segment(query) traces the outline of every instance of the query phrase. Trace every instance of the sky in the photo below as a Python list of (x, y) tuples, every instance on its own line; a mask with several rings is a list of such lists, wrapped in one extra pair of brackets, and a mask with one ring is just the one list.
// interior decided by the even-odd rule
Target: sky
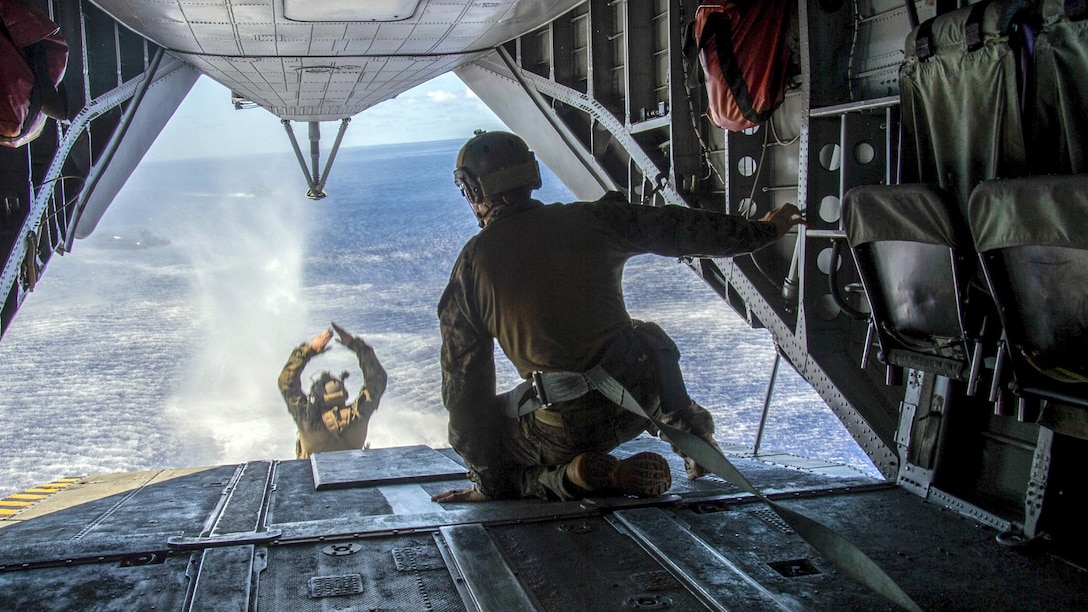
[[(146, 156), (145, 161), (218, 157), (275, 152), (291, 152), (292, 148), (279, 118), (261, 107), (236, 111), (231, 103), (229, 89), (202, 74)], [(499, 130), (508, 128), (452, 73), (447, 73), (375, 106), (352, 118), (341, 146), (346, 147), (468, 138), (476, 128)], [(322, 145), (323, 157), (335, 138), (340, 122), (322, 122)], [(304, 152), (308, 152), (305, 124), (294, 124), (295, 133)]]

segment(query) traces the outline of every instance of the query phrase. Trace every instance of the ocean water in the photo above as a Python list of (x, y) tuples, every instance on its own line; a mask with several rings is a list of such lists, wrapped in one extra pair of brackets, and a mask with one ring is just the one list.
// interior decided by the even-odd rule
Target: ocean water
[[(461, 246), (478, 228), (451, 179), (460, 140), (344, 149), (337, 156), (324, 200), (308, 201), (298, 163), (288, 154), (141, 164), (89, 239), (77, 241), (71, 253), (53, 258), (34, 292), (28, 296), (0, 345), (0, 495), (66, 476), (293, 458), (295, 430), (275, 383), (290, 350), (335, 322), (370, 342), (390, 375), (390, 387), (370, 425), (373, 447), (422, 444), (446, 447), (446, 416), (440, 398), (439, 335), (435, 307)], [(751, 329), (695, 275), (674, 260), (650, 255), (633, 258), (625, 271), (625, 294), (632, 316), (661, 323), (681, 348), (683, 368), (691, 396), (714, 413), (720, 443), (753, 445), (775, 354), (768, 331)], [(842, 462), (877, 475), (867, 457), (810, 387), (786, 364), (782, 365), (761, 448)], [(312, 361), (302, 380), (324, 370), (353, 372), (346, 383), (353, 393), (361, 382), (353, 354), (334, 342), (332, 351)], [(573, 197), (544, 167), (544, 186), (535, 195), (544, 202), (569, 201)], [(516, 373), (498, 352), (500, 388), (518, 383)]]

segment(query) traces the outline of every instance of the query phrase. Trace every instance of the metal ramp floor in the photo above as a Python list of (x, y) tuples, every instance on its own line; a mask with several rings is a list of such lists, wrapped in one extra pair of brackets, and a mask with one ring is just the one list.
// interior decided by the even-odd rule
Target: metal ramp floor
[[(600, 498), (574, 502), (504, 501), (436, 505), (430, 495), (467, 484), (455, 453), (419, 447), (329, 453), (314, 460), (264, 461), (206, 468), (86, 477), (4, 522), (0, 532), (0, 609), (101, 610), (603, 610), (892, 610), (895, 606), (840, 573), (762, 503), (713, 476), (686, 482), (681, 460), (657, 439), (641, 438), (619, 448), (621, 456), (648, 449), (665, 453), (674, 469), (674, 487), (656, 499)], [(734, 457), (736, 467), (769, 497), (830, 527), (868, 554), (925, 610), (1088, 609), (1088, 582), (1084, 572), (1041, 551), (1012, 550), (995, 543), (995, 531), (893, 486), (834, 465), (813, 463), (814, 472)]]

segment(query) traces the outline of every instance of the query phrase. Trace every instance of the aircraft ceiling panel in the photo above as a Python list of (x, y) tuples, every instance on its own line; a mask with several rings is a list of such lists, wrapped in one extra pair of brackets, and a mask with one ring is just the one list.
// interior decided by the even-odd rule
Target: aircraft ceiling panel
[[(544, 3), (532, 0), (421, 0), (410, 18), (393, 21), (298, 21), (285, 18), (283, 0), (92, 0), (114, 18), (237, 93), (286, 120), (327, 121), (351, 116), (428, 80), (469, 62), (484, 52), (543, 25), (583, 1), (571, 0)], [(348, 14), (357, 9), (367, 16), (366, 7), (352, 4), (337, 14)], [(333, 14), (319, 10), (313, 15)]]
[(385, 0), (365, 2), (354, 0), (325, 0), (319, 3), (308, 0), (283, 0), (283, 14), (289, 19), (297, 21), (394, 21), (410, 18), (416, 11), (420, 0)]
[[(220, 0), (139, 2), (134, 0), (95, 0), (95, 4), (122, 23), (170, 51), (195, 54), (247, 55), (253, 53), (247, 43), (253, 40), (269, 40), (277, 43), (276, 55), (310, 55), (352, 53), (380, 54), (457, 53), (482, 50), (495, 46), (542, 25), (578, 4), (581, 0), (543, 3), (529, 0), (482, 2), (475, 0), (429, 0), (421, 3), (412, 17), (403, 20), (379, 22), (371, 21), (295, 21), (284, 18), (282, 0)], [(308, 49), (308, 42), (316, 39), (334, 41), (361, 41), (368, 45), (346, 45), (339, 50), (323, 45), (316, 49)]]
[(180, 55), (181, 59), (250, 100), (286, 119), (329, 121), (351, 116), (471, 60), (475, 55), (412, 57), (347, 57), (335, 59), (327, 58), (291, 57), (241, 58)]
[(246, 2), (233, 2), (230, 6), (230, 15), (232, 22), (237, 24), (252, 23), (270, 23), (274, 18), (274, 12), (269, 2), (257, 0)]
[[(234, 2), (207, 2), (199, 1), (179, 0), (179, 4), (185, 16), (186, 21), (191, 23), (196, 22), (229, 22), (232, 18), (232, 13), (231, 8)], [(252, 3), (243, 3), (244, 6)]]
[(394, 49), (391, 54), (415, 54), (448, 51), (460, 52), (462, 48), (450, 48), (442, 42), (452, 28), (449, 24), (437, 23), (399, 23), (397, 24), (383, 24), (379, 32), (379, 36), (375, 43), (383, 43), (379, 50), (386, 48)]

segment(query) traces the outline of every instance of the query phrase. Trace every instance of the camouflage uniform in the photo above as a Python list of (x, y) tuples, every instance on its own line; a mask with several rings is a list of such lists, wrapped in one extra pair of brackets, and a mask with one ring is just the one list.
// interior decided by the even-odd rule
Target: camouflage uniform
[(300, 375), (315, 353), (308, 342), (296, 347), (291, 354), (279, 377), (279, 389), (297, 426), (299, 435), (296, 444), (296, 456), (301, 459), (309, 457), (312, 453), (363, 448), (367, 436), (369, 419), (376, 410), (387, 385), (387, 375), (377, 358), (373, 349), (360, 338), (354, 337), (347, 346), (357, 355), (365, 383), (353, 402), (347, 406), (351, 421), (340, 431), (329, 430), (317, 408), (311, 402), (301, 388)]
[(574, 497), (563, 484), (564, 466), (580, 453), (592, 450), (608, 451), (650, 427), (650, 423), (620, 408), (597, 392), (514, 419), (503, 415), (504, 397), (496, 395), (493, 344), (495, 338), (524, 379), (536, 371), (586, 371), (599, 362), (647, 408), (697, 435), (714, 431), (711, 416), (696, 405), (660, 407), (657, 402), (661, 384), (684, 387), (676, 362), (680, 353), (664, 332), (652, 324), (634, 328), (625, 307), (621, 283), (624, 263), (634, 255), (649, 253), (675, 257), (689, 255), (726, 257), (757, 250), (777, 239), (774, 224), (677, 206), (653, 207), (633, 205), (614, 192), (593, 203), (544, 205), (535, 201), (502, 209), (463, 248), (438, 307), (442, 339), (443, 399), (449, 413), (450, 445), (465, 459), (480, 490), (491, 497)]

